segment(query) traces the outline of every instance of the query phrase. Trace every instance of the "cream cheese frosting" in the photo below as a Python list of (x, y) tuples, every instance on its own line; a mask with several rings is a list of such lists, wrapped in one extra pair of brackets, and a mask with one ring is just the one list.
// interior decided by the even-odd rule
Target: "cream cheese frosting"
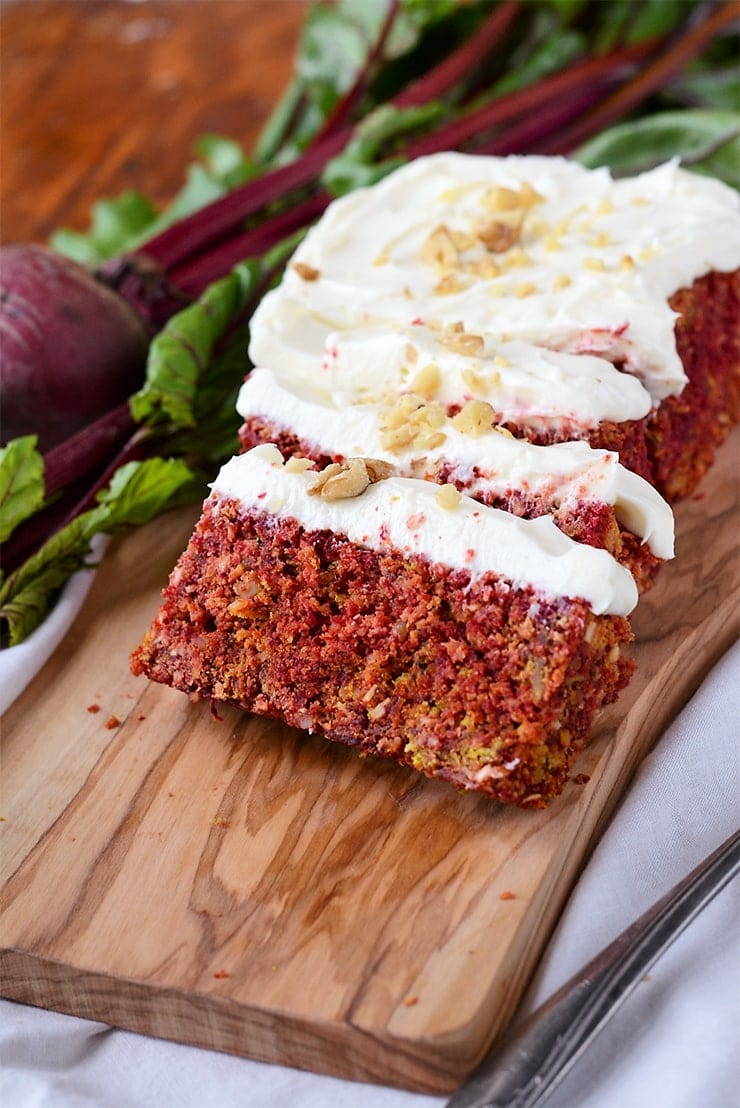
[(287, 382), (267, 369), (255, 369), (242, 386), (236, 408), (243, 417), (258, 416), (315, 446), (324, 455), (347, 458), (365, 456), (387, 461), (402, 474), (433, 478), (443, 463), (468, 486), (469, 493), (503, 495), (509, 489), (518, 489), (527, 494), (546, 497), (559, 504), (592, 501), (613, 505), (619, 521), (644, 540), (656, 556), (665, 559), (673, 556), (673, 515), (669, 506), (649, 483), (619, 464), (617, 453), (591, 448), (586, 442), (564, 442), (545, 446), (535, 445), (492, 429), (474, 437), (457, 429), (453, 421), (445, 416), (438, 424), (435, 437), (442, 441), (422, 449), (413, 442), (400, 449), (388, 449), (382, 429), (386, 409), (377, 403), (347, 404), (345, 394), (334, 394)]
[[(279, 287), (267, 294), (251, 320), (250, 357), (257, 368), (241, 390), (237, 410), (285, 429), (334, 458), (370, 457), (389, 462), (396, 475), (371, 485), (359, 498), (330, 502), (308, 493), (312, 477), (285, 471), (273, 446), (227, 464), (215, 484), (216, 493), (292, 515), (308, 528), (330, 527), (367, 546), (396, 545), (475, 574), (492, 571), (558, 596), (584, 596), (595, 612), (628, 613), (638, 597), (632, 576), (611, 555), (567, 538), (548, 516), (526, 521), (463, 496), (455, 517), (435, 500), (435, 480), (457, 479), (473, 497), (516, 489), (556, 504), (585, 500), (613, 504), (617, 519), (665, 559), (673, 554), (673, 518), (669, 507), (649, 484), (620, 465), (616, 455), (573, 440), (540, 447), (505, 435), (489, 421), (472, 434), (452, 414), (481, 403), (495, 424), (509, 423), (575, 440), (605, 421), (640, 420), (687, 382), (676, 348), (671, 295), (708, 272), (733, 270), (740, 264), (740, 203), (734, 191), (712, 179), (685, 172), (675, 161), (630, 179), (613, 180), (607, 169), (590, 171), (567, 159), (532, 156), (502, 158), (446, 153), (415, 160), (375, 185), (335, 201), (299, 246)], [(388, 410), (417, 398), (435, 410), (431, 435), (389, 442)]]
[(222, 467), (212, 487), (212, 496), (237, 500), (245, 509), (295, 519), (306, 531), (331, 530), (368, 549), (383, 550), (390, 547), (468, 572), (473, 580), (489, 573), (504, 577), (516, 585), (528, 585), (551, 597), (584, 598), (595, 614), (627, 615), (637, 603), (637, 590), (632, 575), (605, 551), (575, 542), (562, 533), (548, 515), (530, 521), (482, 504), (464, 495), (454, 509), (444, 507), (437, 498), (438, 486), (423, 480), (393, 476), (370, 485), (359, 497), (331, 500), (309, 493), (316, 479), (316, 473), (289, 471), (275, 445), (265, 443), (231, 459)]
[(325, 335), (320, 364), (302, 348), (303, 329), (289, 312), (286, 317), (273, 320), (260, 344), (264, 365), (279, 369), (294, 379), (345, 393), (349, 402), (370, 400), (388, 391), (402, 392), (411, 389), (419, 369), (431, 364), (439, 370), (439, 387), (434, 397), (447, 405), (463, 404), (469, 398), (485, 399), (493, 405), (502, 418), (539, 430), (592, 427), (607, 419), (618, 422), (645, 417), (651, 409), (651, 396), (637, 378), (621, 372), (603, 358), (589, 354), (552, 350), (520, 340), (498, 342), (489, 335), (483, 337), (483, 347), (475, 357), (445, 348), (443, 331), (436, 332), (420, 320), (406, 327), (361, 327), (345, 332), (331, 332)]
[[(567, 159), (532, 156), (492, 157), (445, 153), (411, 162), (376, 185), (335, 201), (301, 244), (281, 285), (266, 296), (253, 318), (250, 354), (253, 362), (286, 374), (318, 375), (329, 351), (338, 349), (337, 377), (358, 346), (381, 330), (406, 336), (407, 329), (465, 323), (466, 330), (484, 337), (486, 358), (502, 358), (501, 347), (513, 344), (514, 365), (522, 370), (543, 366), (539, 403), (549, 416), (563, 402), (563, 416), (589, 425), (606, 418), (638, 418), (668, 395), (680, 392), (686, 380), (674, 343), (675, 316), (666, 303), (671, 294), (711, 270), (727, 271), (740, 264), (740, 215), (737, 193), (720, 182), (682, 170), (674, 161), (631, 179), (613, 180), (607, 170), (588, 170)], [(630, 414), (606, 415), (614, 401), (607, 383), (615, 373), (612, 362), (619, 362), (645, 386), (622, 402)], [(580, 367), (582, 391), (592, 394), (583, 409), (562, 392), (562, 383)], [(512, 419), (527, 409), (514, 387), (501, 394), (502, 413)], [(491, 226), (513, 225), (517, 238), (506, 250), (488, 238)], [(564, 377), (550, 373), (554, 354), (575, 356), (575, 363), (554, 360)], [(450, 361), (444, 350), (436, 356), (445, 377)], [(363, 372), (385, 373), (381, 359)], [(510, 204), (514, 194), (525, 197), (519, 211)]]

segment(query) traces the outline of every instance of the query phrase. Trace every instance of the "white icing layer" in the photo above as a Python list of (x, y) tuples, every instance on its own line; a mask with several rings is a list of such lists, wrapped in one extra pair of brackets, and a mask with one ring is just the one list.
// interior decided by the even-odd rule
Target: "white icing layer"
[[(263, 364), (275, 368), (295, 380), (343, 393), (348, 403), (369, 400), (387, 391), (400, 392), (410, 389), (419, 368), (432, 364), (440, 370), (440, 385), (435, 398), (448, 405), (461, 404), (468, 398), (486, 399), (503, 418), (538, 429), (553, 426), (593, 427), (604, 420), (623, 421), (642, 418), (651, 410), (651, 396), (637, 378), (621, 372), (601, 357), (546, 349), (520, 340), (499, 342), (487, 334), (482, 352), (476, 357), (450, 351), (428, 326), (359, 327), (347, 332), (332, 332), (325, 336), (320, 361), (302, 347), (307, 333), (300, 316), (276, 300), (277, 315), (262, 315), (259, 348)], [(409, 360), (409, 349), (413, 350), (414, 363)]]
[(286, 471), (277, 447), (264, 444), (228, 461), (213, 484), (214, 495), (236, 499), (247, 509), (295, 519), (308, 531), (327, 529), (345, 536), (353, 543), (375, 550), (395, 549), (422, 556), (453, 569), (467, 570), (473, 579), (492, 572), (518, 585), (528, 585), (552, 597), (584, 598), (595, 614), (627, 615), (637, 603), (637, 590), (632, 575), (605, 551), (574, 542), (558, 530), (549, 515), (527, 521), (506, 512), (484, 506), (464, 495), (456, 509), (446, 509), (437, 502), (437, 487), (426, 481), (394, 476), (371, 485), (358, 497), (333, 501), (309, 492), (317, 475)]
[(256, 368), (241, 388), (236, 410), (245, 418), (252, 414), (293, 432), (297, 437), (317, 447), (323, 454), (347, 458), (361, 456), (386, 460), (404, 476), (434, 477), (441, 464), (446, 462), (475, 496), (488, 491), (501, 496), (509, 489), (520, 489), (526, 494), (548, 497), (557, 503), (598, 502), (614, 505), (618, 520), (648, 543), (654, 554), (663, 559), (673, 556), (673, 513), (654, 487), (619, 464), (616, 453), (593, 449), (583, 442), (569, 442), (540, 447), (492, 430), (475, 437), (460, 432), (448, 418), (439, 429), (445, 440), (438, 445), (422, 450), (412, 444), (400, 450), (386, 449), (381, 429), (385, 409), (373, 403), (347, 405), (343, 394), (320, 393), (316, 390), (282, 381), (271, 371)]
[[(447, 153), (413, 161), (375, 186), (335, 201), (298, 249), (294, 260), (318, 275), (308, 281), (290, 266), (280, 287), (268, 294), (252, 320), (251, 360), (286, 374), (318, 378), (326, 351), (337, 345), (338, 355), (330, 376), (364, 375), (366, 380), (392, 373), (395, 355), (380, 342), (371, 355), (372, 336), (378, 329), (402, 334), (416, 324), (465, 322), (466, 331), (485, 336), (486, 358), (495, 358), (507, 344), (516, 373), (491, 402), (508, 418), (561, 415), (589, 426), (602, 420), (637, 418), (663, 398), (682, 389), (686, 379), (674, 345), (674, 315), (666, 303), (671, 294), (711, 270), (729, 271), (740, 263), (740, 217), (736, 192), (711, 179), (684, 171), (673, 162), (634, 178), (612, 181), (608, 170), (590, 171), (566, 159), (534, 157), (496, 158)], [(495, 185), (518, 191), (525, 181), (542, 199), (528, 208), (519, 240), (511, 250), (491, 254), (475, 234), (482, 221), (491, 220), (490, 191)], [(419, 256), (430, 235), (442, 225), (460, 242), (452, 287), (439, 292), (442, 270)], [(621, 400), (614, 400), (612, 360), (622, 361), (645, 387), (625, 386)], [(458, 368), (443, 350), (435, 357), (451, 390)], [(516, 374), (537, 371), (538, 399), (520, 388)], [(578, 369), (581, 396), (567, 385)], [(580, 355), (573, 362), (552, 356), (552, 351)], [(499, 270), (494, 276), (481, 275), (492, 262)], [(357, 370), (359, 348), (369, 352)]]

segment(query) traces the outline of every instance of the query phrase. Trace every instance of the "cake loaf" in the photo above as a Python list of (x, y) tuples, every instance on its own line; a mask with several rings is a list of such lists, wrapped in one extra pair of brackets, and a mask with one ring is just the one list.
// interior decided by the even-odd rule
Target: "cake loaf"
[(631, 674), (629, 614), (674, 546), (670, 499), (692, 491), (738, 413), (737, 267), (740, 260), (740, 215), (733, 190), (670, 165), (623, 182), (561, 159), (443, 155), (413, 162), (373, 187), (336, 201), (299, 247), (280, 286), (267, 294), (253, 318), (250, 356), (256, 367), (239, 394), (243, 453), (227, 463), (216, 478), (193, 537), (170, 578), (159, 614), (131, 661), (134, 670), (192, 695), (232, 703), (507, 802), (539, 807), (561, 791), (603, 705), (612, 702)]
[(314, 473), (295, 457), (286, 463), (275, 446), (263, 444), (234, 459), (222, 469), (195, 532), (166, 589), (162, 608), (134, 660), (134, 670), (191, 694), (229, 702), (415, 768), (505, 801), (539, 805), (563, 788), (573, 758), (586, 741), (595, 711), (615, 697), (632, 670), (621, 649), (631, 639), (627, 616), (638, 596), (633, 577), (609, 553), (567, 538), (547, 515), (528, 521), (460, 495), (454, 487), (389, 475), (384, 463), (361, 458)]
[(252, 322), (252, 363), (314, 387), (344, 392), (352, 402), (413, 389), (420, 370), (432, 364), (440, 373), (431, 395), (454, 412), (471, 398), (491, 404), (496, 423), (539, 444), (576, 439), (619, 453), (622, 464), (652, 481), (670, 501), (692, 492), (740, 412), (740, 275), (740, 223), (737, 194), (723, 183), (682, 170), (674, 161), (633, 178), (613, 180), (607, 169), (590, 171), (566, 159), (530, 156), (499, 158), (444, 153), (410, 163), (373, 187), (337, 200), (302, 243), (280, 286), (265, 297)]

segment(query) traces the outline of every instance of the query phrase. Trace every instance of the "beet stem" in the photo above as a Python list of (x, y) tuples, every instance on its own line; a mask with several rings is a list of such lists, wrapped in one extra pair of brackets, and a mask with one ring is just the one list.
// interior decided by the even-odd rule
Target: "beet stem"
[[(273, 200), (282, 199), (291, 191), (314, 182), (330, 159), (342, 150), (353, 133), (353, 127), (346, 127), (314, 142), (305, 153), (289, 164), (270, 171), (238, 188), (171, 226), (142, 245), (141, 253), (153, 259), (169, 272), (182, 265), (194, 255), (204, 255), (211, 246), (221, 246), (225, 237), (241, 222), (256, 214)], [(506, 0), (481, 27), (472, 41), (466, 42), (428, 74), (418, 80), (391, 102), (398, 107), (415, 106), (442, 94), (461, 80), (487, 55), (507, 28), (519, 9), (518, 0)]]
[(330, 136), (290, 164), (270, 171), (238, 188), (182, 220), (145, 243), (141, 248), (142, 253), (157, 260), (167, 271), (172, 271), (194, 255), (203, 252), (211, 243), (217, 243), (248, 217), (257, 213), (268, 204), (284, 197), (291, 191), (314, 181), (329, 160), (345, 146), (351, 129)]
[(531, 151), (536, 143), (581, 117), (584, 111), (592, 107), (601, 99), (603, 90), (598, 86), (591, 85), (577, 93), (571, 93), (565, 97), (559, 97), (551, 104), (543, 106), (534, 116), (526, 118), (510, 127), (501, 134), (490, 138), (474, 148), (474, 153), (502, 156), (518, 153), (523, 150)]
[(383, 52), (389, 35), (395, 22), (400, 5), (400, 0), (390, 0), (384, 21), (375, 44), (369, 53), (352, 86), (338, 102), (315, 138), (314, 143), (322, 141), (347, 123), (356, 105), (367, 90)]
[(488, 55), (499, 42), (510, 26), (520, 9), (519, 0), (504, 0), (492, 13), (470, 39), (431, 71), (414, 82), (392, 101), (398, 107), (409, 107), (422, 105), (436, 99), (467, 77)]
[(44, 456), (44, 476), (46, 497), (51, 496), (95, 467), (99, 467), (110, 458), (111, 454), (131, 435), (136, 425), (131, 415), (129, 402), (125, 401), (55, 447)]
[(620, 48), (598, 58), (587, 58), (566, 70), (526, 87), (500, 97), (471, 112), (459, 117), (435, 132), (409, 145), (406, 151), (409, 160), (450, 148), (455, 148), (475, 138), (482, 131), (503, 123), (548, 104), (557, 96), (596, 84), (601, 87), (616, 79), (614, 75), (624, 68), (629, 69), (658, 47), (659, 42), (653, 41)]
[(171, 280), (189, 296), (199, 296), (211, 282), (222, 276), (241, 261), (261, 255), (295, 231), (311, 223), (325, 210), (333, 197), (324, 192), (278, 215), (209, 251), (205, 255), (189, 260), (171, 273)]
[(737, 20), (737, 8), (732, 4), (724, 4), (717, 8), (701, 23), (679, 33), (679, 38), (630, 81), (558, 137), (557, 143), (546, 151), (552, 154), (568, 154), (589, 138), (608, 127), (664, 86), (701, 52), (708, 43), (724, 28)]

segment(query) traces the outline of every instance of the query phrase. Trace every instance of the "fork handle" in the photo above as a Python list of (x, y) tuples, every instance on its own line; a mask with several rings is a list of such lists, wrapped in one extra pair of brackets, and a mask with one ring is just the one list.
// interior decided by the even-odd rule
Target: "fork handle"
[(614, 940), (493, 1050), (448, 1102), (447, 1108), (536, 1108), (548, 1096), (666, 948), (740, 870), (740, 834), (739, 830)]

